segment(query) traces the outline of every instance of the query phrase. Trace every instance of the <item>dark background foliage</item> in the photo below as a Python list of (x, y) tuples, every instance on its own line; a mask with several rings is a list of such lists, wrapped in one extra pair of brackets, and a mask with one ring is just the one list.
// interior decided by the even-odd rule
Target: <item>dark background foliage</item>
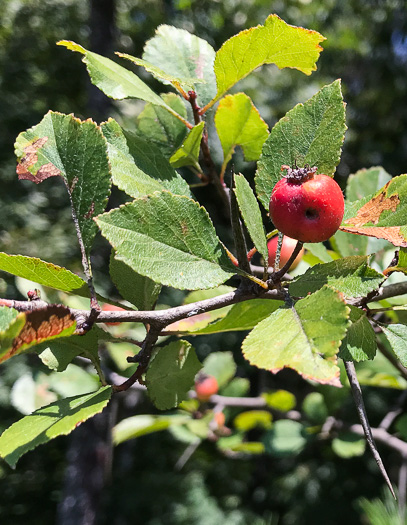
[[(270, 13), (276, 13), (287, 22), (320, 31), (327, 38), (316, 72), (310, 77), (269, 66), (259, 70), (238, 85), (238, 90), (247, 91), (270, 127), (298, 102), (303, 102), (325, 84), (341, 77), (347, 108), (348, 131), (337, 178), (343, 186), (348, 175), (364, 167), (381, 165), (394, 176), (405, 172), (407, 163), (407, 11), (402, 0), (285, 1), (243, 0), (216, 1), (206, 0), (150, 1), (132, 0), (0, 0), (0, 181), (0, 250), (34, 256), (78, 270), (80, 263), (66, 195), (59, 181), (51, 179), (40, 187), (16, 180), (13, 143), (18, 133), (37, 123), (49, 109), (102, 120), (111, 113), (131, 128), (140, 106), (135, 102), (114, 104), (92, 87), (79, 57), (54, 44), (61, 39), (73, 40), (97, 52), (111, 56), (114, 49), (141, 56), (144, 43), (161, 23), (171, 24), (199, 35), (218, 49), (225, 40), (241, 30), (263, 22)], [(98, 453), (107, 456), (105, 423), (96, 421), (74, 433), (76, 437), (62, 438), (23, 457), (15, 472), (0, 464), (0, 521), (3, 525), (73, 523), (172, 525), (307, 524), (361, 523), (362, 513), (358, 500), (361, 496), (372, 499), (381, 496), (382, 483), (373, 460), (368, 455), (350, 460), (339, 459), (325, 443), (316, 443), (297, 457), (277, 460), (270, 457), (236, 459), (223, 457), (209, 441), (200, 447), (180, 472), (173, 468), (186, 446), (163, 432), (123, 444), (115, 450), (111, 475), (92, 492), (90, 485), (99, 483), (90, 473), (98, 464)], [(226, 335), (194, 341), (201, 359), (212, 349), (233, 350), (239, 365), (238, 373), (250, 377), (252, 394), (257, 395), (265, 384), (274, 388), (285, 388), (295, 393), (299, 403), (307, 391), (307, 384), (290, 371), (267, 377), (245, 365), (239, 353), (240, 336)], [(17, 358), (0, 368), (0, 431), (20, 417), (9, 401), (10, 386), (30, 367), (41, 367), (33, 356)], [(366, 388), (365, 397), (372, 424), (378, 423), (399, 394), (393, 390)], [(119, 407), (119, 416), (151, 411), (151, 407), (137, 398)], [(107, 246), (100, 241), (94, 260), (97, 276), (106, 271)], [(84, 518), (69, 514), (69, 502), (82, 491), (82, 506), (91, 512)], [(13, 280), (4, 275), (0, 282), (1, 296), (19, 297)], [(341, 407), (341, 418), (356, 423), (356, 413), (350, 399)], [(397, 478), (398, 457), (383, 449), (384, 460), (390, 467), (390, 474)], [(84, 483), (73, 487), (70, 478), (75, 462), (83, 465), (77, 476)], [(254, 164), (244, 164), (238, 154), (236, 162), (249, 178), (254, 176)], [(165, 291), (165, 303), (176, 304), (181, 294)], [(204, 190), (197, 197), (210, 208), (210, 194)], [(146, 75), (142, 77), (158, 90), (163, 88)], [(100, 509), (96, 522), (90, 509)], [(112, 198), (116, 206), (121, 197), (114, 194)]]

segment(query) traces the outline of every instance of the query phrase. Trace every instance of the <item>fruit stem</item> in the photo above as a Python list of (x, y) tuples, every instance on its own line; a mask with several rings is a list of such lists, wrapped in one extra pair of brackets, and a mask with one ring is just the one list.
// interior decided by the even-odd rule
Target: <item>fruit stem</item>
[(279, 268), (280, 258), (284, 234), (280, 232), (278, 234), (278, 240), (276, 252), (274, 267), (274, 271), (277, 272), (278, 272)]
[[(288, 260), (284, 266), (279, 270), (272, 274), (268, 282), (269, 282), (270, 285), (274, 285), (275, 283), (281, 279), (291, 266), (299, 253), (301, 250), (303, 246), (303, 242), (299, 241), (298, 240), (296, 247), (295, 247), (293, 252)], [(276, 255), (276, 261), (277, 259), (277, 253)]]

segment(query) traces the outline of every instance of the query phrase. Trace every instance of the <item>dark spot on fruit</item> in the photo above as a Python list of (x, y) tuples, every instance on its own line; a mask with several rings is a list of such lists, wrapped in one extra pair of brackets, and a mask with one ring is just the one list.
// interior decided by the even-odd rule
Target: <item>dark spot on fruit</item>
[(318, 210), (311, 208), (310, 208), (306, 210), (305, 215), (307, 219), (312, 220), (316, 220), (318, 217), (319, 219), (319, 214)]

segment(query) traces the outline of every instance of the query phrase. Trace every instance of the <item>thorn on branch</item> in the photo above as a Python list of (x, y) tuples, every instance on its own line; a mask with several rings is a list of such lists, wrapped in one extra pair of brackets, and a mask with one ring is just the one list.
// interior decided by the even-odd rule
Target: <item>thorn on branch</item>
[(346, 372), (348, 377), (359, 418), (368, 444), (381, 473), (394, 499), (397, 499), (393, 488), (375, 443), (370, 425), (368, 420), (361, 389), (356, 373), (354, 363), (350, 361), (344, 361)]

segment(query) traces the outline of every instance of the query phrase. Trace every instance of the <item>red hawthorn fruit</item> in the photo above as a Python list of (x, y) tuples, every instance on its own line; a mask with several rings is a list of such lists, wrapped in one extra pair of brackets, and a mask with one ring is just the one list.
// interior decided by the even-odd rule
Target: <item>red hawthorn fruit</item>
[[(296, 246), (298, 241), (287, 236), (284, 236), (280, 254), (280, 262), (279, 266), (281, 268), (286, 264), (293, 252)], [(268, 266), (274, 266), (276, 253), (277, 249), (278, 240), (278, 236), (275, 236), (268, 241), (268, 255), (269, 253), (268, 262)], [(304, 253), (303, 247), (290, 267), (290, 270), (294, 269), (299, 263)]]
[(202, 402), (207, 402), (213, 394), (217, 394), (218, 390), (218, 382), (214, 376), (204, 374), (200, 374), (197, 378), (195, 382), (195, 390), (198, 400)]
[[(126, 310), (122, 308), (117, 306), (106, 303), (102, 305), (102, 311), (124, 311)], [(111, 326), (115, 326), (120, 324), (120, 322), (105, 322), (105, 324)]]
[(292, 169), (287, 166), (282, 166), (282, 169), (287, 169), (287, 174), (275, 186), (272, 192), (269, 205), (270, 217), (275, 227), (285, 235), (303, 242), (317, 243), (327, 240), (339, 229), (344, 213), (344, 197), (338, 184), (329, 176), (322, 174), (316, 175), (317, 167), (298, 168)]

